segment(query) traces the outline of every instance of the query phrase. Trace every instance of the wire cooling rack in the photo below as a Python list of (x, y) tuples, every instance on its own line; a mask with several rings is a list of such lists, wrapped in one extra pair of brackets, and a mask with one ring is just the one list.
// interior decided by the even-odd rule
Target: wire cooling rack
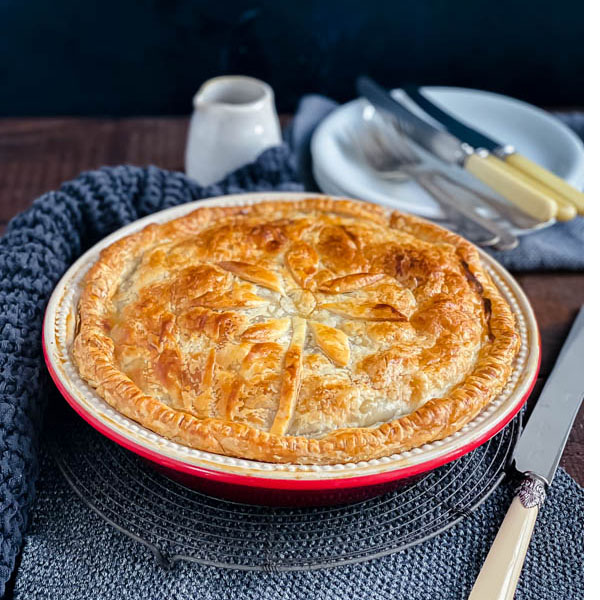
[(319, 508), (270, 508), (243, 504), (217, 499), (187, 488), (157, 472), (150, 464), (99, 434), (75, 417), (60, 418), (61, 424), (50, 428), (54, 433), (49, 445), (61, 471), (73, 489), (88, 506), (115, 528), (148, 547), (160, 565), (168, 569), (179, 561), (190, 561), (226, 568), (273, 571), (318, 569), (367, 560), (399, 551), (430, 538), (454, 525), (477, 508), (506, 476), (505, 468), (521, 428), (520, 415), (489, 442), (457, 460), (394, 492), (347, 506)]

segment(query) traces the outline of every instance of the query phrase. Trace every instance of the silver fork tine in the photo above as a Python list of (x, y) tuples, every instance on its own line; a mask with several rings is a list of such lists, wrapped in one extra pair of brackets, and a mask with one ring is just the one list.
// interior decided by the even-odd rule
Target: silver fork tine
[(389, 172), (391, 176), (397, 176), (400, 164), (405, 162), (404, 157), (399, 155), (398, 149), (393, 149), (381, 133), (381, 129), (368, 124), (363, 121), (359, 131), (354, 132), (354, 144), (361, 150), (366, 161), (372, 168), (382, 174)]
[(401, 162), (407, 165), (416, 165), (422, 162), (420, 158), (410, 146), (405, 135), (400, 131), (395, 123), (389, 119), (383, 119), (385, 126), (384, 128), (379, 128), (380, 135), (384, 138), (387, 147), (392, 154)]

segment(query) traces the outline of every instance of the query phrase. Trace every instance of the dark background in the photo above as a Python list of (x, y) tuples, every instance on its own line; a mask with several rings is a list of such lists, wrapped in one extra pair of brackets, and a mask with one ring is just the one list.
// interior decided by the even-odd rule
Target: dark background
[(203, 80), (219, 74), (250, 74), (270, 82), (275, 89), (279, 111), (292, 112), (302, 93), (322, 92), (342, 102), (354, 97), (353, 80), (358, 73), (369, 73), (391, 87), (408, 82), (455, 85), (497, 91), (548, 107), (583, 107), (583, 1), (531, 0), (492, 2), (469, 0), (378, 1), (360, 0), (281, 0), (246, 2), (231, 0), (107, 0), (100, 2), (81, 0), (0, 0), (0, 116), (35, 115), (124, 115), (189, 114), (192, 96)]

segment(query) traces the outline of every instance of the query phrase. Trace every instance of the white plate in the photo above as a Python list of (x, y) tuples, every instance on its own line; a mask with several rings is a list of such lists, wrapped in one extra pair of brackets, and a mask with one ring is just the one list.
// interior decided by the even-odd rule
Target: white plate
[(84, 276), (97, 259), (101, 250), (117, 240), (141, 229), (151, 223), (161, 223), (184, 215), (201, 206), (240, 206), (273, 199), (292, 201), (308, 197), (306, 193), (282, 193), (276, 192), (233, 195), (189, 203), (156, 213), (126, 226), (104, 239), (89, 250), (72, 265), (55, 288), (47, 306), (43, 331), (46, 362), (55, 381), (65, 396), (89, 422), (98, 422), (117, 436), (112, 439), (124, 438), (127, 442), (182, 464), (223, 473), (266, 478), (314, 480), (347, 478), (399, 470), (454, 455), (462, 449), (475, 447), (487, 439), (513, 416), (529, 392), (536, 375), (540, 352), (536, 321), (527, 298), (514, 279), (493, 258), (481, 253), (483, 263), (510, 306), (515, 315), (522, 342), (511, 377), (504, 390), (474, 419), (453, 435), (400, 454), (358, 463), (320, 466), (316, 465), (275, 464), (240, 459), (199, 451), (164, 438), (122, 415), (105, 402), (80, 376), (71, 355), (81, 283)]
[[(423, 90), (428, 97), (467, 123), (481, 130), (500, 142), (512, 144), (523, 154), (552, 171), (579, 189), (583, 188), (583, 144), (576, 134), (550, 114), (527, 103), (494, 93), (459, 88), (439, 87), (428, 87)], [(314, 178), (324, 193), (348, 195), (430, 218), (439, 218), (443, 214), (433, 199), (413, 182), (395, 182), (382, 180), (361, 161), (343, 151), (339, 141), (348, 129), (358, 125), (367, 102), (362, 99), (357, 99), (338, 108), (325, 118), (314, 133), (311, 143)], [(443, 163), (416, 148), (427, 166), (441, 170), (462, 182), (500, 199), (495, 193), (460, 168)], [(392, 93), (406, 100), (422, 117), (429, 118), (398, 89)], [(521, 235), (523, 230), (514, 230)]]

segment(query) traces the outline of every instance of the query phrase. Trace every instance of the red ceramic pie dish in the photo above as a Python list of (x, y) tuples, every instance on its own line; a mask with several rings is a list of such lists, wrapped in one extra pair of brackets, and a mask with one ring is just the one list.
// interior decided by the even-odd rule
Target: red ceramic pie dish
[[(514, 365), (513, 375), (501, 395), (487, 406), (480, 415), (452, 436), (397, 455), (358, 463), (322, 466), (300, 465), (281, 465), (231, 458), (195, 450), (165, 439), (118, 413), (103, 400), (79, 376), (77, 368), (71, 358), (70, 350), (75, 328), (77, 304), (81, 280), (103, 247), (151, 222), (165, 221), (182, 215), (197, 207), (199, 203), (190, 203), (143, 219), (116, 232), (88, 251), (69, 269), (57, 286), (49, 302), (44, 320), (43, 337), (44, 356), (51, 376), (60, 392), (79, 415), (103, 435), (147, 460), (169, 477), (209, 494), (236, 501), (270, 505), (331, 505), (357, 501), (386, 492), (472, 451), (495, 435), (514, 418), (531, 393), (539, 369), (540, 355), (539, 333), (533, 312), (525, 295), (513, 278), (493, 259), (482, 253), (482, 261), (514, 312), (522, 343)], [(203, 205), (245, 204), (267, 199), (269, 194), (245, 194), (202, 201)], [(279, 194), (277, 198), (294, 200), (306, 194)]]
[[(535, 383), (535, 377), (527, 390), (509, 413), (491, 429), (487, 430), (482, 436), (444, 455), (418, 464), (361, 476), (330, 479), (294, 479), (272, 478), (223, 472), (184, 462), (152, 450), (120, 434), (84, 409), (75, 397), (70, 394), (63, 384), (59, 375), (52, 367), (44, 340), (44, 354), (51, 377), (63, 396), (74, 410), (89, 424), (108, 438), (145, 459), (166, 476), (188, 486), (208, 494), (237, 502), (275, 506), (324, 506), (356, 502), (388, 492), (413, 481), (434, 469), (459, 458), (488, 441), (515, 417), (530, 395)], [(539, 361), (534, 375), (539, 372)]]

